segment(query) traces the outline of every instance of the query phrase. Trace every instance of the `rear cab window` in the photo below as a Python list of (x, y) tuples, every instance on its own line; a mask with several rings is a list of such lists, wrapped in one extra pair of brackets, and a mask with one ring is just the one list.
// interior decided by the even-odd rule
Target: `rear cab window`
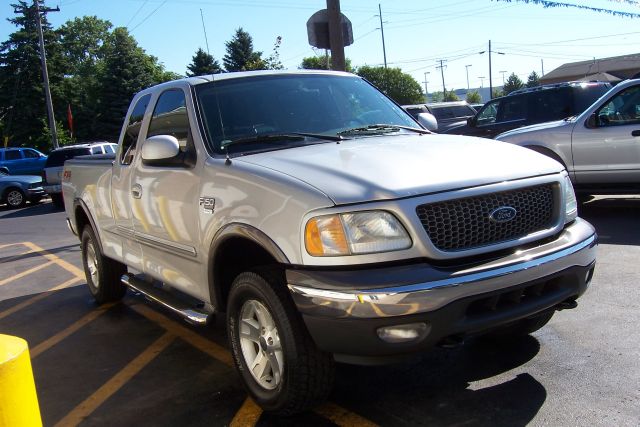
[(87, 147), (80, 147), (76, 148), (70, 148), (66, 149), (56, 150), (50, 153), (45, 164), (45, 168), (58, 167), (63, 166), (65, 161), (79, 156), (90, 155), (92, 151)]

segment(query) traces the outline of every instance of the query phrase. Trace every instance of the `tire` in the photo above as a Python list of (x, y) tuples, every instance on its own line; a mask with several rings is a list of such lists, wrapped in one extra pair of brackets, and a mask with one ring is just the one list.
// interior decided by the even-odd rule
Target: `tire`
[[(252, 399), (266, 411), (280, 415), (291, 415), (308, 409), (325, 400), (332, 388), (334, 376), (334, 363), (331, 355), (320, 351), (312, 341), (286, 289), (284, 278), (276, 272), (271, 271), (243, 272), (234, 281), (228, 298), (227, 315), (227, 330), (235, 365)], [(259, 376), (248, 367), (254, 362), (263, 362), (263, 371)]]
[(5, 200), (7, 204), (12, 208), (20, 208), (25, 206), (27, 200), (26, 196), (23, 191), (18, 188), (11, 188), (6, 191), (5, 196)]
[(544, 327), (552, 318), (555, 312), (553, 309), (533, 317), (523, 319), (497, 330), (489, 332), (486, 336), (492, 339), (502, 341), (514, 338), (516, 338), (528, 335)]
[(121, 283), (121, 276), (126, 273), (126, 266), (121, 263), (104, 256), (101, 252), (99, 244), (94, 232), (90, 226), (85, 226), (82, 233), (81, 245), (82, 261), (89, 290), (97, 303), (102, 304), (122, 299), (126, 292), (126, 286)]
[(59, 209), (63, 209), (64, 207), (64, 202), (63, 197), (61, 193), (54, 193), (50, 195), (53, 203), (55, 207)]

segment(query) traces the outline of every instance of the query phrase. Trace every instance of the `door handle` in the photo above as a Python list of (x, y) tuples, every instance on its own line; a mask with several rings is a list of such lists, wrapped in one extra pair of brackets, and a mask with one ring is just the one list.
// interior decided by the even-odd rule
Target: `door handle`
[(640, 136), (640, 130), (633, 130), (631, 133), (631, 134), (633, 137), (637, 137)]
[(139, 199), (141, 198), (142, 194), (142, 187), (138, 184), (134, 184), (136, 185), (132, 186), (131, 193), (134, 198)]

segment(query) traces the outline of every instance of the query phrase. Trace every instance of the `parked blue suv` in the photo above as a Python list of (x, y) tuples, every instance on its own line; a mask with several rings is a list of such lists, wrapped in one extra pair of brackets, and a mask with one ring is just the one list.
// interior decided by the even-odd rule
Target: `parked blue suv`
[(0, 172), (12, 175), (41, 175), (47, 156), (36, 150), (31, 148), (2, 148), (0, 151)]

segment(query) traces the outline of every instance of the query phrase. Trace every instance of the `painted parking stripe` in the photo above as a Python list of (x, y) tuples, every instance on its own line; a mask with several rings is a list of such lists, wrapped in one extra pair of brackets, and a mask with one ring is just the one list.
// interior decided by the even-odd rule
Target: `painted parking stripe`
[(0, 312), (0, 320), (33, 304), (49, 296), (54, 294), (54, 291), (58, 290), (63, 289), (71, 285), (80, 281), (81, 279), (77, 277), (74, 277), (64, 282), (59, 285), (55, 286), (47, 291), (43, 292), (32, 297), (4, 311)]
[(233, 367), (233, 361), (230, 353), (223, 347), (203, 337), (195, 332), (159, 313), (146, 305), (140, 304), (128, 306), (130, 308), (168, 331), (176, 335), (193, 346), (228, 366)]
[(42, 269), (54, 263), (53, 261), (49, 261), (45, 263), (38, 265), (11, 277), (0, 280), (0, 286), (2, 286), (26, 276)]
[(110, 308), (116, 304), (114, 303), (110, 303), (101, 306), (100, 308), (92, 311), (61, 331), (34, 347), (30, 352), (32, 359), (36, 357), (45, 351), (57, 344), (64, 339), (80, 329), (104, 313)]
[(176, 336), (169, 332), (166, 332), (115, 375), (91, 395), (77, 406), (55, 425), (56, 427), (69, 426), (76, 426), (92, 413), (110, 397), (120, 389), (146, 366), (152, 361), (176, 339)]
[(376, 424), (354, 413), (331, 402), (327, 402), (315, 409), (315, 412), (331, 421), (335, 424), (342, 427), (376, 427)]
[(232, 420), (229, 426), (232, 427), (246, 427), (255, 426), (259, 419), (263, 411), (251, 398), (247, 398)]
[(22, 244), (43, 256), (51, 262), (55, 263), (64, 269), (68, 271), (76, 276), (80, 278), (85, 278), (84, 271), (80, 269), (72, 264), (60, 258), (37, 245), (31, 242), (23, 242)]

